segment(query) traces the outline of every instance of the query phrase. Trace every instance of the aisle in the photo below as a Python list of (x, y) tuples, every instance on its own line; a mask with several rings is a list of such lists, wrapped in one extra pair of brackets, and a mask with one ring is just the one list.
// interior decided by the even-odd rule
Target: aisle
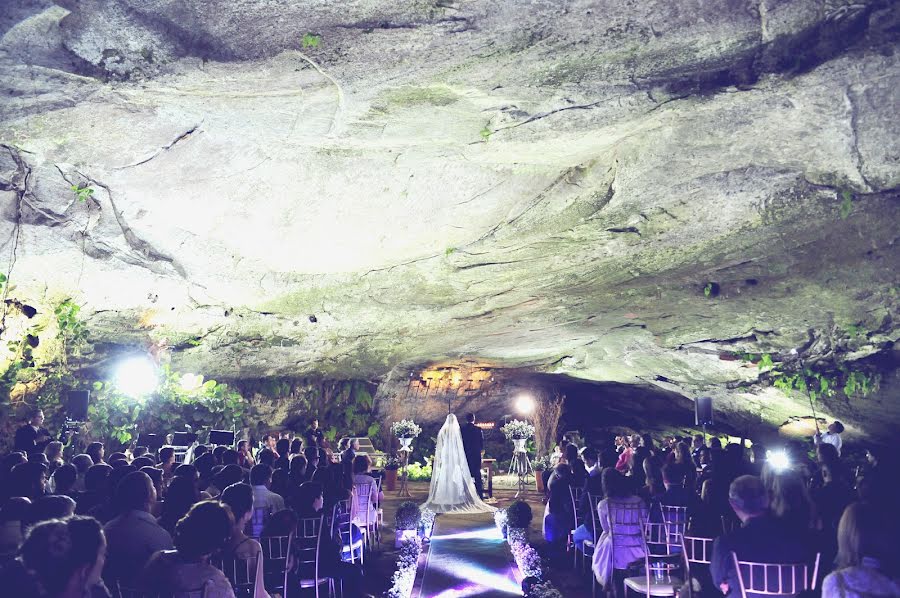
[(522, 595), (520, 585), (515, 576), (516, 568), (508, 547), (495, 525), (491, 514), (473, 515), (442, 515), (437, 517), (419, 598), (460, 598), (474, 596), (495, 598), (505, 598)]

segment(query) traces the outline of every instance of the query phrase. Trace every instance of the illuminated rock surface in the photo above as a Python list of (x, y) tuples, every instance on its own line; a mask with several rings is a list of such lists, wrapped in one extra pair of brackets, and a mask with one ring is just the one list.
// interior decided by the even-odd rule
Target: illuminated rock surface
[[(346, 3), (144, 0), (8, 1), (0, 9), (0, 140), (0, 236), (5, 264), (18, 233), (12, 295), (45, 313), (66, 296), (82, 304), (93, 348), (83, 363), (100, 365), (121, 346), (166, 345), (175, 367), (225, 379), (308, 375), (374, 379), (423, 364), (465, 358), (600, 381), (652, 385), (690, 397), (706, 393), (748, 420), (780, 425), (803, 408), (805, 398), (787, 399), (756, 366), (732, 358), (747, 352), (789, 361), (792, 347), (823, 372), (877, 362), (887, 368), (880, 393), (849, 401), (838, 392), (822, 408), (849, 421), (849, 432), (887, 436), (898, 424), (896, 364), (900, 204), (898, 7), (892, 2), (794, 1), (491, 2), (487, 0), (403, 3), (363, 0)], [(71, 186), (94, 190), (80, 202)]]

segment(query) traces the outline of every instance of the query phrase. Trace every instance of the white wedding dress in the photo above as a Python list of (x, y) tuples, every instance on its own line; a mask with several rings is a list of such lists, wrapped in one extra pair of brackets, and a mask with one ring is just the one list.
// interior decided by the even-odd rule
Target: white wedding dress
[(437, 513), (477, 513), (492, 512), (497, 509), (486, 504), (479, 498), (469, 470), (459, 425), (455, 415), (449, 414), (438, 435), (428, 500), (422, 507), (427, 508)]

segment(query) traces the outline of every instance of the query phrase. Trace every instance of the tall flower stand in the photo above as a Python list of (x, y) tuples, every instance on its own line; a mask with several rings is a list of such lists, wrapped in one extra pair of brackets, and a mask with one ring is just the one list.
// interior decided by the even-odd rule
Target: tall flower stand
[(533, 475), (534, 470), (526, 452), (525, 445), (528, 439), (513, 439), (514, 450), (508, 474), (515, 473), (518, 477), (516, 498), (526, 490), (529, 475)]
[(411, 446), (412, 438), (398, 438), (401, 444), (399, 451), (402, 463), (402, 474), (400, 478), (400, 483), (398, 495), (400, 497), (408, 498), (411, 497), (408, 487), (408, 470), (409, 458), (412, 450)]

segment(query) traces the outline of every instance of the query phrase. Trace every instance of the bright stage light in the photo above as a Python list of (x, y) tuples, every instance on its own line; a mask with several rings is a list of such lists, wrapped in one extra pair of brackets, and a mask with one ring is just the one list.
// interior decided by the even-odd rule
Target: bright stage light
[(182, 375), (179, 381), (179, 387), (183, 390), (188, 392), (196, 390), (203, 384), (203, 376), (191, 373), (187, 373)]
[(158, 372), (154, 364), (147, 357), (130, 357), (118, 365), (114, 378), (114, 383), (119, 390), (132, 397), (142, 397), (156, 390), (158, 386)]
[(791, 464), (788, 454), (783, 449), (778, 451), (767, 451), (766, 455), (767, 461), (774, 471), (781, 472), (790, 468)]
[(534, 399), (530, 395), (522, 394), (515, 399), (514, 407), (521, 415), (530, 415), (534, 410), (536, 405)]

